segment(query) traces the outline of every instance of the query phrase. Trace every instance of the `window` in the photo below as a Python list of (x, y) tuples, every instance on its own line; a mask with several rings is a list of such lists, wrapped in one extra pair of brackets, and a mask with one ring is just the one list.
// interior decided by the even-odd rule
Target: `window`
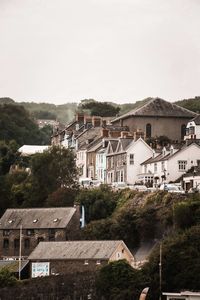
[(122, 170), (120, 176), (120, 181), (123, 182), (124, 180), (124, 172)]
[(8, 249), (9, 247), (9, 239), (4, 239), (3, 242), (3, 247), (4, 249)]
[(88, 260), (84, 260), (84, 265), (88, 265), (89, 263), (89, 261)]
[(154, 163), (154, 172), (157, 172), (157, 163)]
[(129, 164), (132, 165), (134, 164), (134, 154), (130, 154), (129, 159)]
[(166, 162), (162, 161), (161, 166), (163, 173), (165, 170), (165, 163)]
[(181, 138), (183, 141), (185, 134), (186, 136), (186, 126), (184, 123), (181, 127)]
[(19, 239), (14, 239), (14, 249), (19, 249)]
[(24, 239), (24, 247), (25, 249), (29, 249), (30, 247), (30, 240), (28, 239)]
[(26, 231), (26, 235), (31, 236), (29, 235), (34, 235), (34, 229), (27, 229)]
[(101, 263), (100, 259), (99, 261), (98, 259), (96, 262), (97, 265), (100, 265)]
[(179, 171), (185, 171), (186, 169), (187, 161), (178, 161), (178, 165)]
[(146, 136), (147, 138), (151, 138), (151, 134), (153, 133), (151, 133), (152, 127), (151, 129), (151, 124), (148, 123), (146, 126)]
[(3, 236), (9, 236), (10, 232), (10, 230), (3, 230)]

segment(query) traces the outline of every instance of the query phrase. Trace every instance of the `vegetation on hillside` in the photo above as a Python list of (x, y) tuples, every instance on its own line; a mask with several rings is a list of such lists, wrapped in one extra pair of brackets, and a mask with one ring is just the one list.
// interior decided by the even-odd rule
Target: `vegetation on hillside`
[(11, 104), (4, 104), (0, 106), (0, 140), (7, 142), (12, 141), (10, 140), (15, 140), (18, 145), (30, 144), (31, 145), (37, 144), (38, 145), (46, 144), (47, 142), (50, 143), (50, 137), (51, 133), (49, 127), (45, 127), (40, 130), (23, 106), (18, 105), (18, 106)]
[[(85, 99), (81, 101), (79, 105), (76, 103), (69, 103), (58, 105), (47, 103), (23, 102), (16, 102), (12, 99), (7, 97), (8, 98), (0, 98), (0, 105), (5, 104), (22, 105), (30, 114), (33, 118), (40, 119), (56, 119), (62, 123), (66, 124), (71, 121), (74, 117), (77, 111), (81, 111), (83, 110), (94, 115), (106, 116), (110, 116), (123, 115), (131, 110), (141, 106), (148, 101), (152, 99), (151, 97), (138, 101), (131, 103), (117, 104), (109, 101), (107, 102), (103, 102), (97, 101), (93, 99)], [(174, 102), (177, 104), (192, 111), (196, 112), (200, 112), (200, 97), (196, 97), (194, 98), (181, 100)]]

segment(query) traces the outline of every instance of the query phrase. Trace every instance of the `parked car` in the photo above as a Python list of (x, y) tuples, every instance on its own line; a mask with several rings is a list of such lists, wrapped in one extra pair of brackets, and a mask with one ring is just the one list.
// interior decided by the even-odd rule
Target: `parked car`
[(129, 187), (130, 189), (142, 192), (147, 192), (148, 190), (148, 188), (144, 185), (128, 185), (128, 189)]
[(92, 179), (90, 178), (80, 178), (79, 181), (80, 186), (84, 188), (86, 188), (90, 187), (92, 183)]
[(164, 190), (170, 193), (172, 193), (185, 194), (185, 192), (181, 186), (179, 185), (173, 184), (169, 184), (163, 183), (165, 184), (161, 184), (160, 189), (160, 190)]
[(112, 184), (112, 188), (115, 190), (119, 190), (123, 189), (128, 188), (127, 184), (124, 182), (113, 182)]

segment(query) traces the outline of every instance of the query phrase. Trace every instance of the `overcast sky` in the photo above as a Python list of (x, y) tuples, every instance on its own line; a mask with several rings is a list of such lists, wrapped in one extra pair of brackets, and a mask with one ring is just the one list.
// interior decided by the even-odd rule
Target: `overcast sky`
[(102, 101), (113, 101), (118, 103), (133, 102), (148, 97), (159, 97), (171, 101), (200, 95), (200, 0), (0, 0), (0, 97), (8, 96), (18, 101), (53, 102), (58, 104), (92, 98)]

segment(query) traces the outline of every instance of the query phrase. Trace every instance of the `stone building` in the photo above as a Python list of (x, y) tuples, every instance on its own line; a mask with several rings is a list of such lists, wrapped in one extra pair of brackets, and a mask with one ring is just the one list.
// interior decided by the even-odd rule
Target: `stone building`
[(186, 130), (186, 126), (189, 121), (197, 115), (197, 114), (193, 112), (179, 106), (175, 104), (171, 103), (159, 98), (154, 98), (149, 101), (141, 106), (136, 108), (125, 114), (112, 120), (112, 124), (117, 125), (124, 126), (128, 126), (131, 133), (135, 133), (138, 129), (145, 133), (145, 137), (148, 138), (154, 137), (155, 138), (161, 136), (166, 136), (173, 141), (180, 141), (184, 139), (185, 134)]
[[(10, 258), (17, 259), (19, 258), (20, 239), (21, 241), (21, 252), (22, 258), (26, 258), (41, 241), (63, 241), (77, 239), (79, 234), (80, 222), (80, 218), (79, 207), (65, 207), (63, 208), (39, 208), (17, 209), (7, 209), (6, 211), (0, 220), (0, 259), (6, 259)], [(21, 230), (21, 236), (20, 233), (20, 228)]]
[(109, 262), (118, 260), (122, 259), (126, 259), (129, 264), (134, 267), (135, 261), (133, 256), (123, 241), (111, 240), (107, 241), (78, 241), (56, 242), (41, 242), (30, 255), (28, 258), (30, 260), (32, 277), (36, 277), (40, 275), (40, 271), (44, 270), (44, 275), (53, 275), (57, 274), (61, 275), (69, 273), (83, 272), (94, 271), (100, 267), (105, 265)]

